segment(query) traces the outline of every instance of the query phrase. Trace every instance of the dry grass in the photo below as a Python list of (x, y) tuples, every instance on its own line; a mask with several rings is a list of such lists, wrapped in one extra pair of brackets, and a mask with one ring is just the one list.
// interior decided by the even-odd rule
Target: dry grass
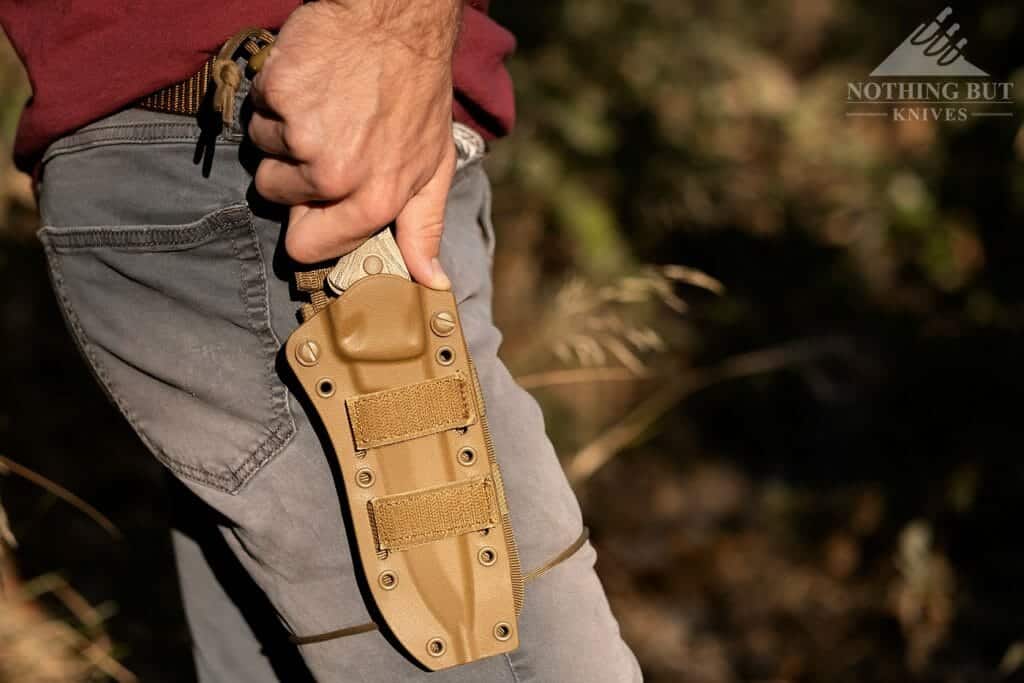
[[(103, 627), (109, 611), (92, 605), (60, 576), (48, 574), (23, 583), (18, 577), (14, 555), (17, 544), (5, 510), (0, 501), (0, 683), (72, 683), (107, 680), (128, 683), (138, 680), (133, 674), (118, 663), (114, 655), (114, 645)], [(106, 528), (117, 530), (100, 513), (57, 485), (6, 459), (2, 459), (0, 473), (13, 472), (38, 483), (83, 510)]]

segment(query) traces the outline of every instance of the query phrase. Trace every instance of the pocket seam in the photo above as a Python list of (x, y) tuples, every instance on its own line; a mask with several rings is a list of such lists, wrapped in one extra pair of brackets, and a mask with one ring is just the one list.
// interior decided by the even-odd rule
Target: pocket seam
[(64, 251), (100, 247), (122, 249), (164, 247), (198, 247), (221, 233), (235, 226), (242, 220), (252, 223), (248, 206), (243, 203), (236, 203), (220, 209), (192, 223), (172, 226), (134, 226), (122, 228), (112, 228), (104, 226), (79, 226), (68, 228), (47, 226), (39, 230), (39, 236), (57, 251)]
[[(266, 432), (242, 462), (223, 473), (184, 463), (172, 458), (150, 438), (136, 415), (122, 399), (117, 387), (96, 355), (69, 297), (54, 239), (57, 235), (52, 229), (44, 228), (40, 232), (49, 265), (54, 290), (61, 303), (61, 309), (76, 342), (103, 389), (153, 455), (170, 470), (192, 480), (234, 495), (238, 493), (264, 465), (282, 451), (295, 434), (296, 426), (289, 404), (287, 387), (282, 383), (270, 383), (272, 424), (265, 426)], [(191, 243), (198, 247), (208, 238), (232, 227), (247, 231), (251, 238), (255, 271), (252, 276), (246, 274), (247, 258), (238, 243), (238, 235), (230, 236), (232, 248), (240, 265), (240, 294), (251, 332), (260, 342), (267, 359), (265, 367), (269, 377), (275, 377), (276, 348), (281, 345), (272, 327), (265, 265), (251, 214), (245, 204), (236, 204), (221, 209), (198, 221), (211, 223), (211, 228), (201, 233), (204, 237)], [(91, 247), (117, 247), (99, 238), (126, 231), (100, 229), (89, 231), (96, 239), (83, 239), (89, 236), (79, 232), (68, 236)], [(261, 308), (266, 318), (261, 322), (254, 311)], [(262, 305), (252, 303), (254, 291), (262, 300)], [(243, 212), (242, 221), (235, 223), (230, 218)], [(131, 232), (141, 234), (145, 231), (136, 230)], [(141, 240), (136, 246), (146, 246)]]

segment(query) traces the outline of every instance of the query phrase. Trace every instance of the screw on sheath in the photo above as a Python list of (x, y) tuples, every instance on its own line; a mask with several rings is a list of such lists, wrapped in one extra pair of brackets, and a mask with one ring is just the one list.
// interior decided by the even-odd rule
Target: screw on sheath
[(311, 367), (318, 363), (321, 351), (319, 346), (314, 340), (306, 340), (296, 348), (295, 355), (298, 362), (305, 367)]
[(455, 329), (456, 324), (454, 316), (451, 312), (445, 310), (434, 314), (430, 321), (430, 326), (433, 332), (439, 336), (449, 336)]

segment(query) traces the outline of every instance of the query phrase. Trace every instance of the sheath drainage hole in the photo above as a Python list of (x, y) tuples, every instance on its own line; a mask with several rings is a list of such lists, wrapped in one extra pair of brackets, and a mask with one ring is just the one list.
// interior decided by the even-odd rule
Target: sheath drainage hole
[(455, 361), (455, 352), (449, 347), (445, 346), (438, 349), (436, 353), (436, 358), (438, 363), (444, 366), (449, 366)]
[(398, 584), (398, 578), (396, 573), (390, 570), (388, 570), (381, 573), (378, 580), (381, 587), (386, 590), (393, 590)]
[(375, 481), (375, 475), (373, 470), (368, 468), (362, 468), (357, 471), (356, 476), (356, 483), (363, 488), (369, 488)]
[(445, 641), (440, 638), (434, 638), (427, 642), (427, 650), (430, 655), (434, 657), (441, 657), (446, 651), (447, 647)]
[(506, 641), (512, 636), (512, 629), (511, 625), (505, 622), (500, 622), (495, 625), (493, 633), (495, 638), (500, 641)]
[(470, 466), (476, 462), (476, 453), (474, 449), (469, 447), (463, 447), (458, 454), (458, 460), (461, 465)]
[(497, 560), (497, 553), (492, 547), (483, 547), (478, 553), (478, 559), (481, 564), (488, 567), (494, 565)]
[(335, 383), (330, 379), (325, 378), (317, 381), (317, 391), (320, 396), (324, 398), (328, 398), (334, 395), (335, 391)]

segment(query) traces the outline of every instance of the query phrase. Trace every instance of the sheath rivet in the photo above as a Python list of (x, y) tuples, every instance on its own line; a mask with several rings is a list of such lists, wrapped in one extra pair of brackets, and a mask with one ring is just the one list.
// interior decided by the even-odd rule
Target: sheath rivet
[(476, 453), (474, 449), (470, 447), (463, 447), (458, 454), (458, 460), (461, 465), (466, 466), (472, 466), (476, 460)]
[(375, 481), (375, 474), (372, 469), (366, 468), (361, 468), (356, 473), (355, 479), (358, 486), (365, 488), (371, 487)]
[(319, 346), (314, 340), (306, 340), (296, 348), (295, 354), (297, 360), (302, 366), (309, 367), (316, 365), (318, 363), (321, 351)]
[(363, 260), (362, 265), (363, 271), (369, 275), (375, 275), (381, 273), (383, 269), (383, 261), (378, 255), (369, 255)]
[(443, 346), (438, 349), (435, 356), (438, 363), (443, 366), (449, 366), (453, 364), (455, 360), (455, 354), (454, 350), (447, 346)]
[(444, 337), (451, 335), (454, 331), (456, 326), (455, 319), (451, 312), (445, 310), (434, 314), (430, 322), (430, 326), (432, 330), (436, 335)]
[(427, 642), (427, 652), (434, 657), (441, 657), (446, 651), (447, 647), (445, 642), (442, 638), (436, 637)]
[(478, 551), (478, 559), (480, 564), (487, 567), (492, 566), (497, 562), (497, 553), (493, 548), (485, 546)]
[(333, 381), (329, 378), (320, 378), (316, 384), (316, 390), (319, 396), (323, 398), (329, 398), (335, 394), (335, 386)]
[(506, 622), (499, 622), (494, 627), (493, 633), (495, 638), (500, 641), (507, 641), (512, 635), (512, 628), (510, 624)]
[(386, 570), (379, 575), (378, 580), (380, 586), (385, 590), (392, 590), (398, 586), (398, 576), (394, 571)]

